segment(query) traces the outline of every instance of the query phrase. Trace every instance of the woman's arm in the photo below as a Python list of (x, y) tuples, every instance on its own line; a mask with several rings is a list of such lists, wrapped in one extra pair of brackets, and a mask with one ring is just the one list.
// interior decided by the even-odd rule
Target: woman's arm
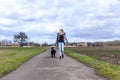
[(65, 33), (64, 38), (64, 43), (68, 43), (68, 40)]
[(57, 34), (56, 43), (54, 44), (58, 45), (58, 32)]

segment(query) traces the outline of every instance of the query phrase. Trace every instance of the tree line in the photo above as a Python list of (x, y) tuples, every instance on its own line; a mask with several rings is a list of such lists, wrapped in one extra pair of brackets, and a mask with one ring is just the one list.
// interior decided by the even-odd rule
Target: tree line
[[(23, 46), (34, 46), (34, 47), (39, 47), (39, 46), (47, 46), (48, 45), (47, 43), (42, 43), (43, 44), (35, 43), (35, 42), (29, 42), (29, 38), (28, 38), (28, 35), (25, 32), (19, 32), (18, 34), (15, 34), (13, 35), (13, 42), (9, 40), (6, 39), (5, 40), (0, 41), (0, 46), (20, 46), (20, 47), (23, 47)], [(13, 43), (14, 42), (14, 43)]]
[[(28, 43), (28, 37), (26, 33), (24, 32), (19, 32), (18, 34), (14, 34), (13, 38), (14, 36), (13, 42), (15, 42), (19, 43), (20, 48), (21, 47)], [(101, 42), (103, 41), (99, 42), (88, 42), (88, 46), (120, 46), (120, 40), (114, 40), (116, 41), (111, 41)], [(4, 41), (0, 41), (0, 46), (4, 45), (9, 46), (12, 44), (12, 41), (2, 40)], [(39, 44), (31, 42), (30, 45), (39, 46)], [(44, 46), (48, 45), (48, 43), (44, 43), (41, 45), (46, 45)], [(69, 44), (70, 44), (70, 43), (69, 42)], [(73, 45), (74, 45), (74, 44), (73, 43)]]
[(115, 41), (111, 41), (101, 42), (93, 42), (93, 46), (120, 46), (120, 40), (113, 40)]

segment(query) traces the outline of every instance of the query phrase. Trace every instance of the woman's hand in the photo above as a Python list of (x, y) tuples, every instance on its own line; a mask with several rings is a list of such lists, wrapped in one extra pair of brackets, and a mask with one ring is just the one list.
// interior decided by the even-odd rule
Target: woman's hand
[(58, 46), (58, 43), (55, 43), (55, 46)]
[(68, 44), (68, 43), (67, 41), (66, 43), (63, 44), (67, 46)]

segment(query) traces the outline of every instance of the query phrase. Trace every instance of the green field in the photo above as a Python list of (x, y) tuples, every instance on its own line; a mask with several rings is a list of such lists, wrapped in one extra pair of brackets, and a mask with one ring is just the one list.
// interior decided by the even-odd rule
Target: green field
[[(75, 48), (65, 48), (65, 53), (75, 59), (85, 64), (94, 68), (96, 68), (96, 73), (105, 77), (109, 80), (120, 80), (120, 68), (119, 64), (115, 65), (117, 64), (113, 62), (115, 61), (111, 62), (113, 61), (109, 61), (109, 59), (106, 57), (110, 57), (111, 58), (110, 60), (114, 60), (115, 58), (117, 62), (119, 62), (120, 52), (120, 51), (119, 49), (109, 48), (99, 48), (101, 47), (97, 48), (94, 47), (90, 48), (83, 48), (77, 47)], [(102, 59), (103, 57), (108, 59), (105, 59), (107, 60)]]
[(0, 77), (1, 77), (14, 70), (18, 67), (23, 63), (32, 57), (43, 52), (44, 51), (48, 49), (45, 47), (41, 47), (39, 48), (0, 48)]
[(77, 47), (75, 48), (66, 48), (68, 49), (78, 53), (83, 54), (88, 56), (93, 57), (99, 60), (101, 60), (114, 64), (120, 65), (120, 49), (116, 48), (112, 48), (102, 47), (91, 47), (85, 48)]

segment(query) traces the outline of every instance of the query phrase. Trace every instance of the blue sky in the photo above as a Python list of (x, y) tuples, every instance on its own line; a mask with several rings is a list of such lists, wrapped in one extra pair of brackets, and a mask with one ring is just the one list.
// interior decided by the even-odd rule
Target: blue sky
[(32, 41), (38, 42), (40, 43), (45, 42), (54, 43), (56, 39), (56, 34), (61, 27), (65, 30), (69, 42), (88, 41), (100, 41), (119, 40), (120, 38), (120, 0), (0, 0), (0, 40), (6, 39), (11, 40), (13, 40), (13, 35), (19, 32), (25, 32), (29, 37), (31, 42)]

